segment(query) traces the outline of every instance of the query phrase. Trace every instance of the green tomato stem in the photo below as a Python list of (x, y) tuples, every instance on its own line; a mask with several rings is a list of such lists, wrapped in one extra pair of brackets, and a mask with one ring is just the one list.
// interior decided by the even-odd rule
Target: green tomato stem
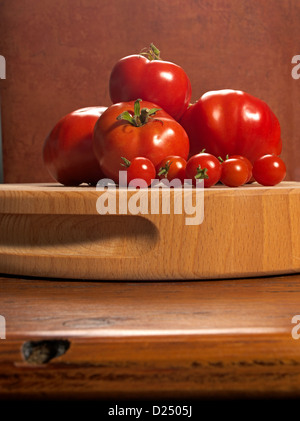
[(120, 164), (123, 166), (128, 167), (131, 165), (131, 161), (130, 161), (126, 158), (125, 157), (121, 157), (121, 159), (125, 162)]
[(121, 121), (124, 120), (128, 122), (132, 125), (138, 127), (142, 126), (148, 123), (149, 119), (149, 117), (151, 117), (156, 114), (157, 111), (161, 110), (161, 108), (151, 108), (153, 109), (144, 108), (140, 109), (140, 105), (141, 99), (137, 99), (134, 104), (134, 113), (133, 117), (129, 112), (130, 111), (125, 111), (118, 116), (117, 120)]
[(207, 168), (203, 168), (203, 170), (200, 165), (197, 168), (197, 173), (194, 178), (197, 179), (207, 179), (210, 177), (207, 174)]
[(141, 52), (140, 55), (145, 56), (149, 61), (156, 60), (161, 60), (160, 54), (160, 50), (152, 43), (151, 42), (150, 47), (149, 47), (147, 51), (145, 47), (144, 51), (145, 50), (146, 50), (145, 52)]
[(167, 177), (170, 167), (170, 165), (173, 163), (168, 160), (165, 164), (165, 166), (161, 167), (159, 170), (157, 175), (159, 176), (164, 175), (166, 177)]

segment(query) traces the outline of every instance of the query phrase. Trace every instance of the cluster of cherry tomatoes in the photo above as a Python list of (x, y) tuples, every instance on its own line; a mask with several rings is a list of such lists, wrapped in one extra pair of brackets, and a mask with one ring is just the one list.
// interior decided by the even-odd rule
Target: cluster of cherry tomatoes
[(286, 172), (286, 168), (284, 163), (281, 158), (271, 154), (265, 155), (256, 160), (253, 166), (248, 159), (243, 156), (235, 155), (228, 157), (224, 160), (213, 155), (203, 152), (192, 156), (186, 161), (183, 157), (171, 155), (166, 157), (155, 169), (153, 164), (149, 159), (142, 157), (136, 157), (131, 162), (124, 158), (123, 159), (127, 168), (127, 179), (131, 186), (136, 186), (135, 180), (144, 180), (149, 187), (156, 177), (162, 180), (167, 179), (170, 183), (174, 180), (179, 180), (182, 184), (191, 182), (196, 186), (198, 180), (203, 179), (204, 188), (210, 187), (218, 183), (231, 187), (238, 187), (256, 181), (262, 185), (271, 186), (278, 184), (284, 179)]
[(161, 59), (159, 50), (152, 43), (148, 51), (122, 58), (113, 66), (109, 79), (108, 87), (112, 105), (87, 107), (73, 112), (62, 118), (53, 128), (45, 140), (43, 151), (44, 162), (53, 178), (64, 185), (77, 185), (84, 183), (95, 185), (101, 178), (109, 178), (118, 184), (120, 171), (127, 171), (127, 183), (134, 187), (136, 178), (144, 181), (148, 187), (154, 179), (178, 180), (182, 183), (190, 179), (195, 186), (200, 178), (204, 180), (204, 187), (210, 187), (219, 182), (231, 187), (236, 187), (255, 181), (264, 185), (276, 185), (284, 179), (286, 172), (285, 165), (280, 156), (282, 145), (281, 133), (279, 121), (268, 105), (263, 101), (242, 91), (228, 89), (206, 92), (196, 102), (191, 103), (191, 83), (185, 71), (177, 64)]

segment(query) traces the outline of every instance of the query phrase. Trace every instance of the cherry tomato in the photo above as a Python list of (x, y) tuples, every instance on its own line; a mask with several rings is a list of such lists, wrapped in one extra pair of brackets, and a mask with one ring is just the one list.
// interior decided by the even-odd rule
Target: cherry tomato
[(95, 126), (94, 133), (94, 150), (104, 174), (118, 183), (120, 167), (120, 157), (126, 157), (130, 162), (136, 157), (144, 157), (149, 159), (155, 167), (167, 156), (174, 154), (186, 159), (189, 152), (189, 142), (188, 137), (185, 131), (179, 123), (175, 121), (172, 117), (154, 104), (144, 101), (138, 100), (125, 103), (114, 104), (105, 111), (98, 120)]
[(261, 156), (269, 153), (279, 155), (282, 147), (280, 123), (277, 118), (267, 104), (261, 100), (253, 96), (241, 91), (229, 90), (219, 90), (205, 93), (201, 98), (187, 109), (180, 120), (180, 122), (185, 129), (189, 137), (190, 143), (190, 155), (198, 154), (205, 147), (206, 152), (225, 159), (225, 155), (242, 155), (249, 159), (252, 164), (257, 159)]
[(136, 157), (130, 161), (123, 157), (122, 158), (123, 162), (121, 165), (127, 167), (127, 183), (132, 187), (136, 187), (140, 184), (138, 178), (144, 180), (147, 184), (148, 187), (151, 183), (153, 179), (154, 180), (156, 175), (156, 171), (154, 166), (152, 162), (148, 159), (143, 157)]
[(261, 157), (253, 163), (253, 176), (256, 181), (262, 185), (271, 186), (275, 185), (281, 182), (285, 178), (286, 174), (286, 168), (285, 164), (281, 158), (274, 155), (268, 154)]
[(204, 188), (210, 187), (216, 184), (220, 180), (221, 174), (221, 164), (219, 160), (214, 156), (207, 153), (202, 152), (193, 156), (187, 161), (186, 170), (186, 175), (187, 179), (192, 179), (194, 185), (196, 185), (196, 179), (204, 179)]
[(183, 158), (179, 156), (170, 155), (163, 159), (159, 165), (157, 167), (157, 174), (160, 180), (167, 179), (171, 181), (175, 179), (179, 179), (183, 185), (185, 179), (186, 160)]
[(249, 177), (249, 169), (246, 161), (242, 159), (238, 158), (229, 158), (222, 162), (222, 170), (220, 180), (224, 185), (231, 187), (237, 187), (245, 184)]
[(94, 127), (99, 117), (106, 109), (106, 107), (95, 107), (97, 106), (80, 109), (68, 114), (59, 120), (48, 135), (44, 142), (43, 151), (43, 157), (44, 163), (52, 177), (61, 184), (73, 186), (80, 185), (81, 183), (96, 184), (104, 175), (101, 169), (93, 151), (93, 133)]
[(187, 108), (190, 102), (191, 96), (191, 84), (189, 79), (184, 70), (179, 66), (171, 62), (160, 60), (160, 52), (152, 43), (149, 52), (142, 55), (130, 55), (119, 60), (114, 66), (111, 73), (109, 81), (109, 87), (110, 97), (113, 103), (126, 102), (134, 100), (138, 98), (157, 104), (173, 117), (174, 119), (178, 120)]
[(248, 177), (246, 183), (247, 183), (251, 182), (252, 178), (252, 165), (250, 161), (245, 157), (240, 155), (232, 155), (228, 157), (231, 158), (237, 158), (242, 160), (247, 164), (248, 168)]

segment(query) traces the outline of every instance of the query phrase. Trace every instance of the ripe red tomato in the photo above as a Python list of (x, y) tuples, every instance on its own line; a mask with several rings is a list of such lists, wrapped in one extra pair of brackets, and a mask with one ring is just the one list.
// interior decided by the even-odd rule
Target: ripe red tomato
[(157, 104), (161, 107), (175, 119), (178, 120), (187, 108), (191, 98), (191, 84), (189, 79), (184, 70), (179, 66), (171, 62), (161, 60), (159, 52), (151, 43), (150, 50), (146, 57), (143, 55), (131, 55), (123, 58), (118, 61), (113, 68), (110, 76), (109, 87), (110, 97), (113, 103), (133, 101), (139, 98)]
[(149, 102), (137, 100), (129, 102), (114, 104), (107, 109), (101, 116), (95, 125), (94, 134), (94, 150), (104, 174), (118, 183), (119, 178), (120, 164), (121, 156), (125, 157), (130, 161), (137, 157), (144, 157), (149, 159), (155, 167), (167, 156), (172, 154), (180, 156), (186, 159), (189, 152), (189, 142), (188, 137), (182, 126), (171, 117), (164, 111), (160, 109), (154, 104)]
[(57, 181), (62, 184), (72, 186), (80, 185), (82, 183), (95, 184), (104, 176), (93, 151), (93, 132), (95, 124), (99, 117), (106, 109), (106, 107), (95, 107), (97, 106), (80, 109), (68, 114), (59, 120), (48, 135), (44, 142), (43, 151), (43, 160), (51, 176)]
[(204, 179), (204, 188), (210, 187), (216, 184), (220, 180), (221, 174), (221, 164), (219, 160), (214, 156), (210, 154), (202, 152), (193, 156), (187, 161), (186, 170), (186, 175), (187, 179), (192, 179), (194, 185), (196, 185), (196, 179)]
[(286, 168), (285, 164), (282, 159), (274, 155), (268, 154), (261, 157), (253, 163), (253, 176), (256, 181), (262, 185), (271, 186), (275, 185), (281, 182), (285, 178), (286, 174)]
[(157, 174), (160, 180), (167, 179), (171, 181), (175, 179), (179, 179), (183, 185), (186, 172), (186, 165), (187, 163), (185, 159), (179, 156), (170, 155), (163, 159), (157, 167)]
[(222, 170), (220, 180), (224, 185), (231, 187), (237, 187), (245, 184), (249, 178), (249, 169), (247, 163), (243, 159), (237, 158), (229, 158), (222, 162)]
[(153, 179), (154, 180), (156, 175), (156, 171), (154, 166), (152, 162), (148, 159), (143, 157), (137, 157), (130, 161), (123, 157), (122, 156), (123, 163), (121, 164), (127, 168), (127, 184), (132, 187), (136, 187), (140, 184), (138, 178), (144, 180), (147, 184), (148, 187), (151, 183)]
[(257, 159), (261, 156), (269, 153), (279, 155), (281, 151), (282, 146), (280, 125), (278, 120), (267, 104), (261, 100), (242, 91), (228, 90), (220, 90), (207, 92), (195, 103), (188, 108), (180, 120), (180, 122), (185, 129), (189, 137), (190, 143), (190, 156), (199, 153), (204, 147), (207, 152), (225, 159), (226, 155), (242, 155), (249, 159), (252, 164)]
[(242, 160), (247, 164), (248, 170), (248, 177), (246, 183), (250, 182), (252, 178), (252, 167), (253, 167), (251, 163), (246, 157), (239, 155), (231, 155), (233, 156), (229, 156), (229, 158), (237, 158)]

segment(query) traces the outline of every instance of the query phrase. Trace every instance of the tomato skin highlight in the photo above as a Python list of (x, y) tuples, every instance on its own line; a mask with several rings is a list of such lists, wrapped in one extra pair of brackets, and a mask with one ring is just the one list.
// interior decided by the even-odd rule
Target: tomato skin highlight
[(203, 149), (212, 154), (223, 159), (228, 155), (241, 155), (247, 158), (252, 163), (261, 156), (267, 154), (271, 154), (280, 155), (282, 147), (281, 132), (279, 121), (268, 105), (261, 100), (253, 96), (242, 91), (230, 90), (219, 90), (217, 91), (209, 91), (187, 109), (180, 120), (180, 122), (185, 129), (189, 137), (190, 143), (190, 155), (197, 154)]
[(104, 175), (100, 167), (93, 150), (93, 133), (94, 127), (98, 119), (108, 107), (95, 106), (76, 110), (66, 115), (59, 120), (52, 129), (44, 141), (43, 150), (43, 161), (51, 176), (60, 183), (69, 186), (75, 186), (86, 183), (95, 185)]
[(261, 157), (253, 163), (253, 176), (255, 180), (260, 184), (268, 186), (273, 186), (283, 181), (286, 175), (286, 167), (284, 162), (279, 156), (268, 154)]
[(206, 169), (207, 178), (203, 178), (204, 180), (204, 187), (207, 188), (212, 186), (216, 184), (220, 180), (221, 174), (221, 164), (219, 160), (214, 156), (210, 154), (201, 152), (201, 153), (195, 155), (189, 158), (187, 162), (186, 169), (186, 175), (187, 179), (191, 179), (194, 185), (196, 185), (196, 178), (198, 170), (202, 170)]
[(252, 178), (252, 170), (253, 166), (249, 160), (245, 157), (240, 155), (233, 155), (228, 158), (237, 158), (242, 160), (247, 164), (248, 170), (248, 177), (246, 182), (244, 183), (248, 183), (251, 182)]
[(183, 158), (178, 156), (170, 155), (163, 159), (157, 167), (157, 174), (159, 179), (162, 180), (167, 179), (171, 181), (175, 179), (179, 179), (183, 185), (186, 175), (186, 167), (187, 161)]
[[(102, 170), (106, 177), (110, 178), (116, 182), (119, 180), (120, 162), (120, 157), (126, 157), (130, 162), (136, 157), (144, 157), (149, 159), (155, 167), (168, 155), (174, 154), (186, 159), (189, 152), (189, 140), (187, 134), (180, 124), (173, 119), (168, 113), (161, 109), (145, 124), (139, 127), (135, 127), (128, 122), (123, 120), (116, 120), (119, 115), (127, 111), (132, 115), (134, 114), (134, 107), (135, 101), (114, 104), (105, 111), (98, 120), (95, 126), (93, 139), (94, 151)], [(155, 104), (145, 101), (140, 101), (140, 107), (150, 109), (160, 107)]]
[(141, 55), (130, 55), (119, 60), (114, 66), (111, 72), (109, 82), (109, 89), (110, 97), (113, 103), (128, 102), (139, 98), (157, 104), (175, 119), (178, 120), (187, 108), (191, 99), (191, 82), (183, 69), (174, 63), (161, 60), (151, 60)]
[(222, 171), (221, 175), (220, 180), (223, 184), (229, 187), (238, 187), (244, 185), (249, 179), (249, 169), (247, 163), (243, 160), (239, 158), (229, 158), (222, 162)]

